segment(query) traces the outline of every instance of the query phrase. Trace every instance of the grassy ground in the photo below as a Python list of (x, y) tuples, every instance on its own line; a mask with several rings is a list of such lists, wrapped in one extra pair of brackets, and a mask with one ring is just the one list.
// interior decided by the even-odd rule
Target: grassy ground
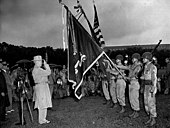
[[(14, 125), (19, 122), (19, 118), (17, 108), (17, 103), (14, 103), (14, 107), (15, 111), (12, 113), (7, 115), (8, 120), (5, 122), (1, 123), (1, 128), (143, 128), (146, 126), (142, 123), (144, 122), (148, 119), (145, 112), (143, 106), (142, 97), (142, 95), (140, 99), (141, 107), (140, 115), (141, 116), (136, 119), (132, 119), (127, 116), (131, 113), (131, 110), (127, 99), (127, 103), (126, 112), (123, 114), (119, 114), (120, 108), (114, 109), (102, 104), (103, 102), (103, 97), (97, 96), (93, 96), (89, 97), (85, 97), (83, 98), (78, 102), (74, 100), (74, 99), (70, 97), (63, 99), (57, 99), (53, 100), (53, 108), (56, 111), (48, 110), (48, 114), (47, 119), (51, 121), (51, 123), (42, 125), (38, 124), (37, 117), (37, 112), (36, 110), (32, 111), (34, 119), (34, 122), (31, 122), (30, 119), (29, 114), (27, 110), (26, 103), (24, 109), (26, 123), (27, 124), (23, 126), (19, 125)], [(157, 113), (158, 111), (157, 125), (153, 126), (156, 128), (170, 128), (170, 95), (157, 95)], [(33, 104), (31, 102), (30, 104), (31, 108), (33, 108)]]

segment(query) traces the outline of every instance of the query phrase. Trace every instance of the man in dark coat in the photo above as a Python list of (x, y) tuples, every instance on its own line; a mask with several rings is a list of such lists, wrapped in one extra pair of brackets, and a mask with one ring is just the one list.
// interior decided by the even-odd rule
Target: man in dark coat
[(8, 96), (7, 89), (6, 81), (4, 75), (4, 71), (2, 69), (3, 65), (2, 64), (2, 59), (0, 59), (0, 121), (5, 121), (6, 120), (5, 115), (6, 111), (6, 107), (10, 106), (9, 105), (9, 100)]

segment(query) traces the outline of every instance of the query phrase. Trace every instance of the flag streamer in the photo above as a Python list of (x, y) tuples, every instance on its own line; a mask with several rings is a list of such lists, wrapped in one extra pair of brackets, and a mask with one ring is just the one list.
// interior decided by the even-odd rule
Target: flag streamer
[(101, 30), (99, 26), (98, 14), (97, 13), (97, 8), (96, 8), (94, 0), (93, 0), (94, 12), (94, 23), (93, 27), (94, 33), (97, 39), (96, 40), (97, 44), (101, 47), (104, 43), (105, 44), (103, 36), (101, 32)]
[[(80, 88), (84, 78), (84, 76), (89, 70), (97, 61), (105, 53), (101, 49), (96, 43), (86, 30), (78, 21), (66, 7), (67, 11), (67, 23), (68, 41), (68, 80), (73, 83), (73, 86), (71, 86), (75, 89), (74, 91), (75, 95), (79, 100), (82, 96), (82, 95), (80, 91)], [(76, 55), (75, 53), (76, 51)]]

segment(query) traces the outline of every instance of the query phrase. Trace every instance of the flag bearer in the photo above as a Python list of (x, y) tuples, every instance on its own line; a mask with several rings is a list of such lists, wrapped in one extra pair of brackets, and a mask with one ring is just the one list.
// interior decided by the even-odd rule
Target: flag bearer
[[(121, 110), (120, 113), (124, 113), (125, 111), (125, 105), (126, 107), (125, 100), (125, 95), (126, 83), (122, 75), (120, 74), (117, 75), (116, 85), (117, 89), (116, 87), (117, 98), (120, 106), (121, 106)], [(117, 66), (123, 66), (122, 62), (123, 60), (123, 56), (122, 55), (118, 55), (117, 54), (116, 59)], [(123, 73), (121, 74), (125, 74), (123, 69), (122, 69), (119, 71)]]
[[(110, 85), (109, 83), (110, 87), (110, 91), (109, 89), (112, 101), (112, 103), (110, 107), (111, 108), (115, 108), (119, 105), (116, 104), (118, 103), (116, 89), (117, 88), (116, 85), (116, 77), (119, 73), (118, 70), (117, 72), (115, 68), (108, 68), (106, 71), (110, 73)], [(115, 59), (112, 59), (113, 63), (115, 63)]]
[(139, 63), (140, 58), (140, 54), (136, 53), (135, 52), (132, 56), (132, 63), (134, 64), (127, 66), (117, 66), (122, 69), (129, 70), (129, 77), (126, 78), (130, 81), (129, 88), (129, 98), (131, 106), (132, 110), (133, 108), (133, 113), (129, 115), (129, 116), (133, 118), (137, 118), (139, 115), (139, 113), (138, 113), (140, 109), (139, 102), (139, 91), (140, 87), (138, 79), (138, 75), (140, 71), (142, 66), (140, 62)]
[(111, 103), (111, 99), (109, 91), (109, 85), (110, 73), (107, 72), (108, 67), (109, 69), (109, 64), (108, 60), (104, 59), (103, 58), (103, 63), (106, 70), (106, 72), (101, 72), (100, 76), (101, 74), (102, 83), (102, 87), (104, 96), (106, 100), (105, 101), (103, 104), (106, 105), (110, 105)]

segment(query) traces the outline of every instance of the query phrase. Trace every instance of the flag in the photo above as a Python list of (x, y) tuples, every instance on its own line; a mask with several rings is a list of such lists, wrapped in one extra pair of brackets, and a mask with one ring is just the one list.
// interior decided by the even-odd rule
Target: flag
[(90, 69), (100, 58), (104, 53), (104, 52), (98, 45), (88, 32), (86, 30), (71, 13), (66, 6), (65, 7), (67, 11), (67, 27), (68, 53), (68, 80), (73, 83), (73, 87), (75, 96), (79, 99), (82, 97), (81, 90), (81, 88), (80, 88), (83, 81), (83, 79), (85, 75)]
[(93, 27), (94, 33), (96, 37), (97, 41), (96, 41), (101, 48), (103, 44), (104, 46), (105, 44), (104, 39), (102, 33), (101, 35), (101, 30), (99, 26), (99, 22), (98, 18), (97, 11), (95, 4), (94, 5), (94, 23)]
[(48, 56), (47, 49), (45, 53), (45, 59), (47, 63), (48, 61)]

